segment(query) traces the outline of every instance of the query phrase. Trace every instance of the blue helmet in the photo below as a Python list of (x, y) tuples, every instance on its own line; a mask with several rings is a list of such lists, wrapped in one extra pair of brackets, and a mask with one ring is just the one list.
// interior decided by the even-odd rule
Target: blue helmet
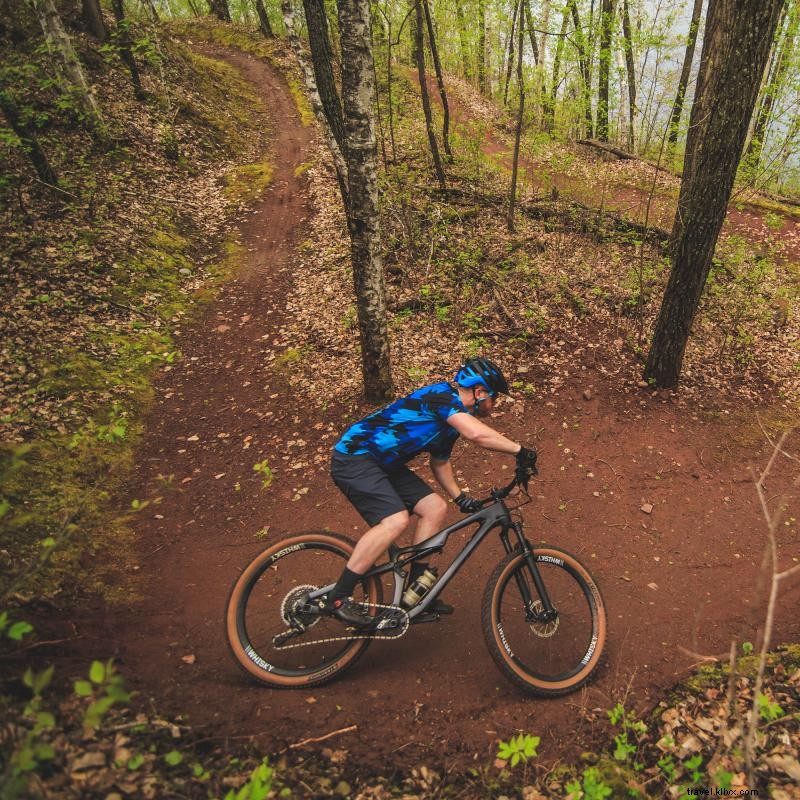
[(472, 358), (467, 360), (454, 376), (455, 383), (466, 388), (482, 385), (494, 396), (499, 393), (509, 394), (509, 388), (506, 380), (500, 369), (490, 360), (483, 358)]

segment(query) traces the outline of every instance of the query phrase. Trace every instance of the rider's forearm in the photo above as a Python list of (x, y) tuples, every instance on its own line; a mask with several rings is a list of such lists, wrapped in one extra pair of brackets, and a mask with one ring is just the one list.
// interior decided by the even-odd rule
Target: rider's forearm
[(485, 426), (485, 430), (478, 431), (469, 440), (482, 447), (494, 451), (515, 455), (520, 451), (521, 445), (500, 434), (487, 426)]
[(443, 490), (448, 494), (451, 499), (455, 499), (461, 493), (461, 489), (456, 482), (450, 461), (438, 462), (431, 458), (430, 463), (431, 470), (435, 478)]

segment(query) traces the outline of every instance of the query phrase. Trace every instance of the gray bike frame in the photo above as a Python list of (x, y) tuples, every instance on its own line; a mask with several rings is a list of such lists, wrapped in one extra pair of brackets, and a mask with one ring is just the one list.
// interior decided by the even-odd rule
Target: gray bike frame
[[(434, 585), (424, 596), (422, 600), (407, 612), (410, 620), (424, 613), (426, 608), (431, 604), (492, 529), (501, 527), (500, 537), (507, 553), (512, 549), (508, 534), (509, 530), (515, 530), (524, 548), (525, 543), (521, 533), (521, 527), (512, 522), (509, 511), (504, 502), (498, 498), (494, 503), (435, 534), (423, 542), (403, 548), (390, 545), (389, 550), (390, 561), (365, 572), (365, 577), (379, 576), (391, 571), (394, 578), (394, 588), (393, 605), (399, 606), (402, 598), (405, 575), (404, 568), (407, 564), (423, 559), (429, 555), (441, 552), (451, 534), (470, 525), (480, 523), (479, 527)], [(318, 599), (333, 589), (334, 583), (311, 592), (308, 600)], [(529, 559), (535, 576), (534, 581), (539, 587), (539, 578), (535, 563)]]

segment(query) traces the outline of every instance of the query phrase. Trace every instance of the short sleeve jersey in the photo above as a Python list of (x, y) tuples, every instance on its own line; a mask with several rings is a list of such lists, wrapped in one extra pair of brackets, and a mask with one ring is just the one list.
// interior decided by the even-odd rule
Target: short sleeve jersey
[(348, 428), (333, 448), (338, 452), (350, 455), (370, 455), (385, 469), (403, 464), (423, 451), (429, 452), (435, 459), (443, 461), (448, 459), (459, 434), (447, 421), (455, 413), (468, 413), (460, 398), (457, 390), (448, 383), (444, 382), (423, 387), (374, 412)]

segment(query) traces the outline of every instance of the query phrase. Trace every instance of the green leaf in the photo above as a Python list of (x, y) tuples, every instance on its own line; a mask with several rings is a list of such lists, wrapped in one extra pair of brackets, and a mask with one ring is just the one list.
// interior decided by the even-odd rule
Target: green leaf
[(91, 666), (89, 676), (91, 681), (96, 684), (100, 684), (105, 680), (106, 674), (106, 667), (101, 661), (94, 661)]
[(8, 621), (8, 612), (4, 611), (0, 613), (0, 634), (7, 627)]
[(35, 731), (38, 732), (51, 729), (55, 726), (56, 722), (53, 714), (49, 712), (40, 712), (37, 714)]
[(57, 542), (53, 537), (47, 537), (41, 542), (41, 546), (46, 549), (50, 549), (56, 546)]
[(164, 759), (168, 765), (172, 766), (176, 766), (183, 761), (183, 754), (176, 750), (172, 750), (164, 756)]
[(20, 641), (27, 634), (34, 630), (33, 626), (29, 623), (25, 621), (19, 621), (13, 624), (12, 624), (7, 633), (8, 638), (14, 641)]
[(7, 499), (3, 498), (0, 501), (0, 518), (4, 517), (7, 514), (11, 507), (10, 503)]
[(76, 680), (74, 683), (74, 691), (77, 696), (82, 697), (92, 696), (93, 690), (92, 684), (88, 681), (84, 680)]
[(51, 681), (54, 671), (54, 666), (52, 665), (34, 676), (32, 688), (35, 695), (40, 695), (44, 689), (48, 686)]
[(137, 770), (144, 762), (144, 756), (138, 753), (129, 758), (127, 765), (127, 769), (132, 770), (130, 771)]

